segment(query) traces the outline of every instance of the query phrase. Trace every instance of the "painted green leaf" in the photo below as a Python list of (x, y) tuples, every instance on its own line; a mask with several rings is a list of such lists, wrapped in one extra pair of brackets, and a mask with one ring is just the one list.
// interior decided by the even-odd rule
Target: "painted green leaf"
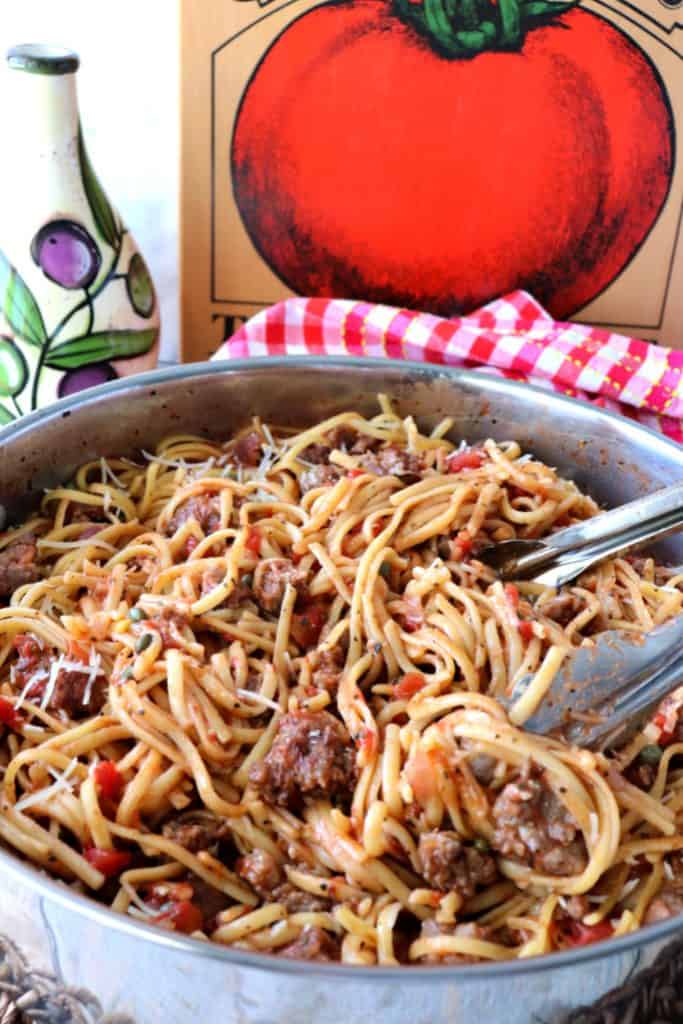
[(16, 270), (9, 262), (1, 251), (0, 254), (0, 308), (12, 330), (20, 337), (31, 344), (40, 347), (46, 339), (46, 330), (40, 309), (32, 293)]
[(575, 4), (574, 0), (567, 0), (567, 2), (561, 2), (561, 0), (529, 0), (520, 4), (520, 10), (523, 16), (529, 18), (534, 18), (553, 17), (563, 13), (571, 9)]
[(4, 407), (5, 406), (0, 405), (0, 426), (8, 424), (14, 421), (15, 417), (11, 412)]
[(146, 353), (152, 348), (157, 336), (157, 328), (138, 331), (126, 330), (98, 332), (67, 341), (51, 350), (44, 364), (52, 368), (68, 370), (78, 368), (99, 362), (133, 357)]
[(28, 369), (23, 355), (11, 338), (0, 336), (0, 395), (4, 397), (10, 397), (18, 395), (25, 386), (28, 374)]
[(126, 289), (133, 309), (143, 318), (148, 318), (152, 315), (155, 304), (155, 294), (152, 280), (145, 262), (140, 253), (134, 253), (131, 258), (126, 279)]
[(88, 202), (96, 225), (103, 238), (112, 248), (116, 248), (120, 239), (120, 232), (117, 226), (115, 214), (102, 188), (90, 162), (84, 143), (81, 131), (79, 127), (78, 144), (81, 175)]

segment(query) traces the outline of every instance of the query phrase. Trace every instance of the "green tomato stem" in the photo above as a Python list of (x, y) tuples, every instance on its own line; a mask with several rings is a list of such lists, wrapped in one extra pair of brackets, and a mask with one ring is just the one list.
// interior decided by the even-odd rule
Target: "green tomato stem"
[(500, 43), (506, 47), (513, 48), (518, 45), (521, 38), (521, 26), (519, 5), (517, 0), (499, 0), (498, 6), (500, 11), (501, 29)]
[[(465, 30), (474, 30), (478, 27), (479, 20), (476, 0), (461, 0), (461, 18), (463, 26)], [(457, 11), (457, 4), (453, 1), (450, 6)]]
[(520, 50), (527, 32), (540, 25), (551, 23), (560, 15), (576, 5), (579, 0), (423, 0), (416, 2), (409, 0), (391, 0), (395, 14), (428, 40), (435, 50), (450, 59), (468, 59), (484, 51), (507, 50)]

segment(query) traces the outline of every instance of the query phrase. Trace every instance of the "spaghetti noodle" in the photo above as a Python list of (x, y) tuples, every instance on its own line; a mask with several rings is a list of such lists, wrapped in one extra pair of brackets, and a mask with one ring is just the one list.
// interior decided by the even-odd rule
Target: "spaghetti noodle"
[[(369, 420), (349, 411), (297, 434), (258, 421), (222, 445), (186, 435), (167, 438), (154, 455), (93, 461), (81, 467), (70, 484), (46, 493), (38, 515), (0, 538), (0, 590), (10, 602), (0, 610), (0, 711), (3, 772), (0, 839), (38, 866), (136, 918), (245, 949), (360, 964), (466, 962), (531, 956), (620, 934), (682, 909), (683, 738), (675, 694), (625, 751), (608, 757), (524, 732), (523, 726), (567, 655), (602, 629), (646, 631), (682, 611), (683, 578), (647, 559), (612, 559), (558, 592), (529, 581), (504, 585), (476, 558), (479, 546), (516, 537), (538, 537), (596, 513), (595, 502), (512, 442), (453, 446), (446, 419), (427, 436), (380, 396), (380, 413)], [(535, 681), (507, 716), (498, 700), (529, 672)]]

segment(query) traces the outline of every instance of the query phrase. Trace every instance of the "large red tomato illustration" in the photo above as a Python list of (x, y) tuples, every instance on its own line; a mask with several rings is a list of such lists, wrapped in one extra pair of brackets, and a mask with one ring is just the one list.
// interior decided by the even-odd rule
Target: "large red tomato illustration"
[(647, 57), (620, 30), (588, 11), (538, 0), (429, 0), (392, 6), (382, 0), (342, 0), (313, 8), (283, 31), (263, 57), (243, 95), (232, 138), (233, 190), (246, 230), (265, 261), (293, 291), (304, 294), (347, 296), (417, 307), (445, 315), (465, 311), (515, 287), (526, 287), (558, 317), (569, 316), (601, 292), (625, 268), (653, 226), (669, 191), (674, 146), (671, 111), (659, 76)]

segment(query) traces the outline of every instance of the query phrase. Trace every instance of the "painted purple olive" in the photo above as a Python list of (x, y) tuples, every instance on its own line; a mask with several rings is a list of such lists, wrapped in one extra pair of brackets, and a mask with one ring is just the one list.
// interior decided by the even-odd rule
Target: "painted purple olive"
[(54, 220), (43, 226), (34, 237), (31, 246), (31, 253), (34, 261), (49, 279), (66, 289), (77, 289), (88, 288), (96, 278), (101, 265), (101, 257), (95, 242), (85, 228), (71, 220)]
[(69, 396), (91, 387), (116, 379), (118, 375), (110, 363), (104, 362), (79, 369), (66, 372), (59, 383), (58, 394), (60, 398)]

